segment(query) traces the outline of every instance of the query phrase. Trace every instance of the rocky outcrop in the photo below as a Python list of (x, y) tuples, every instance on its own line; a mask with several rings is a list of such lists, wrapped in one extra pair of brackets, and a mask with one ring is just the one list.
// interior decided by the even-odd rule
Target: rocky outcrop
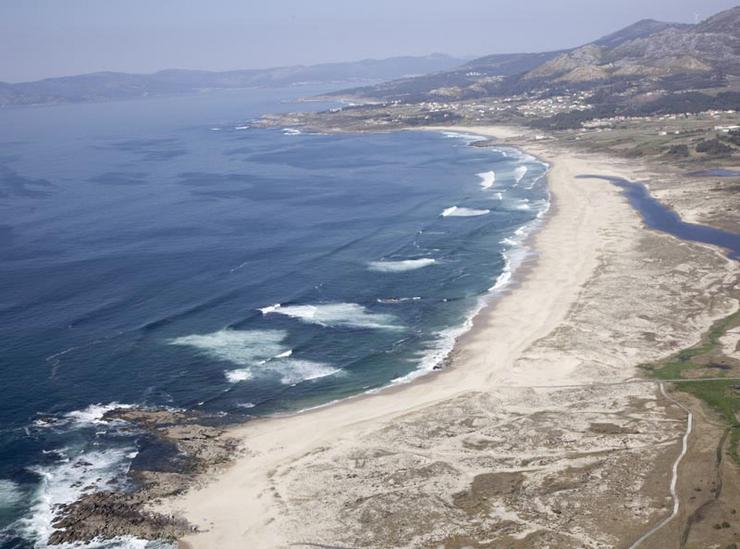
[(197, 476), (213, 467), (225, 464), (238, 453), (237, 442), (226, 436), (217, 418), (182, 411), (120, 408), (106, 413), (103, 420), (125, 421), (143, 429), (149, 438), (133, 463), (130, 473), (133, 489), (104, 491), (85, 494), (80, 499), (59, 508), (53, 525), (55, 529), (49, 539), (49, 544), (88, 542), (95, 539), (109, 539), (121, 536), (133, 536), (140, 539), (172, 540), (194, 530), (185, 520), (149, 511), (148, 505), (164, 497), (177, 494), (185, 490)]

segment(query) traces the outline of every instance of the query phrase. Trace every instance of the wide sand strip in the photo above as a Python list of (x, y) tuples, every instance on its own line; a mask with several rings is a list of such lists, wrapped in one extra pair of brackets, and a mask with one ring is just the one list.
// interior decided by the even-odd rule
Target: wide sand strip
[[(529, 143), (527, 149), (552, 164), (549, 181), (553, 205), (541, 229), (532, 238), (533, 257), (525, 265), (512, 288), (476, 317), (473, 329), (456, 343), (451, 367), (410, 383), (292, 416), (255, 420), (230, 431), (243, 443), (244, 455), (182, 496), (165, 502), (163, 510), (183, 516), (202, 531), (184, 539), (193, 548), (283, 547), (313, 543), (368, 547), (433, 546), (460, 547), (493, 539), (524, 547), (540, 544), (602, 546), (634, 538), (669, 507), (667, 475), (683, 426), (681, 413), (659, 399), (653, 386), (642, 384), (587, 387), (604, 381), (617, 382), (635, 376), (635, 365), (695, 341), (710, 321), (736, 306), (722, 297), (722, 288), (734, 282), (735, 270), (717, 251), (681, 243), (670, 237), (647, 232), (617, 189), (604, 181), (576, 179), (577, 174), (592, 173), (630, 177), (629, 167)], [(605, 525), (601, 505), (620, 502), (610, 518), (618, 523)], [(516, 132), (472, 127), (476, 133), (510, 138)], [(596, 480), (581, 487), (583, 479), (593, 475)], [(570, 389), (557, 386), (586, 385)]]

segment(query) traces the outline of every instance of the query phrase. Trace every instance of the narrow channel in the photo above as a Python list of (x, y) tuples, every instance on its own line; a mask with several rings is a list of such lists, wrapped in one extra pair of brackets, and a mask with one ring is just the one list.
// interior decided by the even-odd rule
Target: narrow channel
[(662, 204), (651, 195), (644, 184), (612, 176), (590, 175), (579, 175), (578, 179), (599, 179), (608, 181), (622, 189), (630, 204), (641, 216), (644, 222), (649, 228), (665, 232), (684, 240), (716, 245), (726, 250), (728, 257), (734, 260), (740, 260), (740, 234), (735, 233), (703, 225), (684, 222), (676, 212)]

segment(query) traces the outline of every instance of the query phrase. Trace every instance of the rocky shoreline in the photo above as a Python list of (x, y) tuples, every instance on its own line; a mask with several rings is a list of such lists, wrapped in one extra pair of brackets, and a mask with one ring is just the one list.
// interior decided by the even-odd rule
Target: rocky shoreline
[(239, 455), (238, 442), (234, 439), (226, 436), (222, 418), (183, 411), (119, 408), (106, 412), (102, 421), (123, 421), (142, 430), (145, 448), (154, 450), (142, 453), (148, 456), (141, 464), (135, 460), (129, 473), (133, 488), (89, 493), (74, 502), (60, 507), (53, 523), (55, 530), (49, 538), (48, 544), (83, 542), (127, 536), (150, 540), (173, 540), (197, 529), (182, 518), (151, 511), (148, 507), (165, 497), (182, 493), (201, 475), (211, 468), (224, 465)]

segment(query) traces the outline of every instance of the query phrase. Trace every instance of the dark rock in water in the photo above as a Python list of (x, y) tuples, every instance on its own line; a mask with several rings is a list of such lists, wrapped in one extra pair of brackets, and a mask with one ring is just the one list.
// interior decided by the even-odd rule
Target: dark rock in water
[(73, 543), (82, 541), (88, 542), (96, 538), (110, 539), (119, 536), (131, 535), (143, 539), (174, 539), (193, 529), (184, 521), (168, 516), (144, 511), (143, 507), (149, 499), (145, 493), (136, 492), (131, 494), (107, 491), (86, 495), (74, 502), (63, 507), (61, 517), (52, 524), (56, 529), (49, 538), (49, 544)]
[[(58, 516), (53, 523), (55, 530), (50, 537), (49, 544), (88, 542), (96, 538), (105, 539), (128, 535), (143, 539), (172, 540), (196, 529), (184, 520), (147, 511), (145, 506), (155, 499), (184, 492), (197, 475), (216, 465), (226, 463), (237, 453), (237, 442), (227, 436), (218, 419), (192, 413), (167, 410), (147, 410), (124, 408), (107, 412), (103, 419), (109, 421), (116, 420), (129, 422), (146, 431), (139, 455), (132, 465), (129, 474), (135, 485), (133, 490), (115, 490), (87, 493), (74, 502), (60, 507)], [(80, 462), (79, 467), (90, 466), (85, 462)]]

